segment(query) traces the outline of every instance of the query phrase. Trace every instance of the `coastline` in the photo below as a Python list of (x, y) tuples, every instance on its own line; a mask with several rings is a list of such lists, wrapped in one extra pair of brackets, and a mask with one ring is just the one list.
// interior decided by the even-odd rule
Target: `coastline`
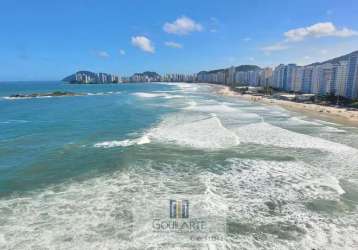
[(358, 127), (358, 111), (353, 111), (342, 108), (331, 107), (314, 104), (300, 103), (289, 101), (268, 98), (266, 97), (250, 95), (251, 94), (241, 94), (234, 91), (229, 88), (231, 87), (220, 85), (210, 84), (210, 86), (213, 86), (216, 93), (223, 96), (236, 97), (244, 99), (249, 101), (263, 103), (263, 104), (272, 105), (278, 106), (294, 112), (302, 113), (313, 118), (318, 118), (329, 121), (333, 121), (342, 124)]

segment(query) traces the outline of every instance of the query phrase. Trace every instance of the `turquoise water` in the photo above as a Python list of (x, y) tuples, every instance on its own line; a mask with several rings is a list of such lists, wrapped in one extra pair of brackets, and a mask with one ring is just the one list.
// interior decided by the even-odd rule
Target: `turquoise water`
[(170, 86), (160, 85), (144, 85), (140, 84), (124, 85), (73, 85), (58, 83), (1, 83), (0, 88), (1, 97), (17, 93), (46, 93), (60, 90), (88, 94), (85, 96), (69, 97), (40, 98), (17, 100), (0, 100), (1, 115), (0, 122), (0, 195), (7, 195), (13, 192), (19, 192), (30, 191), (36, 188), (62, 181), (66, 179), (91, 173), (106, 171), (120, 167), (116, 157), (92, 147), (95, 142), (116, 139), (125, 139), (128, 134), (144, 130), (159, 120), (161, 115), (173, 111), (173, 108), (162, 107), (158, 109), (155, 105), (148, 105), (131, 94), (140, 91), (152, 91), (167, 90)]
[[(312, 249), (355, 249), (358, 245), (358, 164), (358, 128), (311, 118), (276, 107), (263, 105), (236, 98), (216, 95), (214, 87), (203, 84), (129, 84), (107, 85), (70, 85), (58, 82), (29, 83), (0, 83), (0, 249), (142, 249), (146, 246), (154, 246), (163, 240), (148, 230), (133, 229), (133, 205), (137, 200), (154, 207), (157, 198), (177, 194), (199, 197), (213, 214), (225, 215), (227, 233), (224, 241), (198, 245), (199, 249)], [(10, 94), (25, 93), (44, 93), (62, 90), (85, 94), (81, 96), (19, 99), (9, 99)]]

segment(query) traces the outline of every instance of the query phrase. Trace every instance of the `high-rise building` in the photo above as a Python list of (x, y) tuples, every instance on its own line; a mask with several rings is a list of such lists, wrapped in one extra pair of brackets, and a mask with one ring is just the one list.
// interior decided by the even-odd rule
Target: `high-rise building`
[(273, 76), (273, 78), (272, 87), (279, 88), (279, 89), (283, 89), (284, 85), (285, 69), (285, 65), (281, 64), (274, 69)]
[(312, 93), (323, 95), (336, 92), (335, 91), (335, 89), (333, 85), (334, 75), (334, 69), (333, 64), (329, 63), (324, 63), (326, 64), (319, 65), (314, 67), (312, 83)]
[(271, 85), (272, 78), (273, 72), (272, 68), (268, 67), (264, 68), (261, 72), (260, 70), (260, 86), (262, 86), (266, 87)]
[(293, 83), (293, 88), (292, 90), (296, 92), (300, 92), (302, 91), (303, 75), (304, 71), (304, 67), (301, 66), (297, 66), (295, 72)]
[(311, 93), (312, 79), (314, 67), (312, 66), (306, 66), (305, 68), (304, 66), (302, 81), (302, 87), (301, 91), (305, 93)]
[(236, 70), (234, 66), (232, 66), (228, 69), (227, 74), (228, 74), (227, 77), (226, 84), (229, 85), (234, 85), (235, 81), (235, 74)]
[(354, 99), (358, 97), (358, 53), (355, 53), (350, 56), (348, 61), (348, 65), (347, 80), (345, 86), (345, 94), (344, 96), (351, 99)]
[[(348, 61), (340, 61), (340, 62), (334, 65), (333, 72), (333, 78), (332, 85), (334, 85), (334, 94), (337, 96), (345, 96), (345, 86), (347, 81), (348, 71)], [(331, 86), (331, 90), (332, 92), (332, 88)]]
[(288, 64), (285, 68), (283, 84), (285, 90), (288, 91), (293, 91), (294, 89), (295, 73), (296, 75), (297, 65), (295, 64)]

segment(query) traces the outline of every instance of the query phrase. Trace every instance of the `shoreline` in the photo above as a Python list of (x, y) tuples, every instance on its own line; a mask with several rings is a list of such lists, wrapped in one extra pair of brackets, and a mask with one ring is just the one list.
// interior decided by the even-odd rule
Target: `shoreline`
[(342, 124), (358, 127), (358, 111), (351, 111), (344, 108), (340, 108), (324, 106), (315, 104), (299, 103), (290, 101), (274, 99), (269, 98), (262, 96), (256, 96), (248, 94), (241, 94), (234, 91), (230, 89), (230, 87), (222, 85), (208, 84), (214, 87), (214, 91), (218, 94), (223, 96), (236, 97), (244, 99), (253, 102), (264, 103), (262, 104), (278, 106), (290, 111), (301, 113), (313, 118), (318, 118), (324, 120), (332, 121), (337, 123)]

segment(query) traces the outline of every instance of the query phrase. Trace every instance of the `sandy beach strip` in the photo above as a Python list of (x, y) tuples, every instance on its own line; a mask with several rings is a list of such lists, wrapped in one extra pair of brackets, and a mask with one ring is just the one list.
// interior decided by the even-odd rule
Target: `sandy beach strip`
[(289, 101), (267, 98), (269, 97), (256, 96), (248, 94), (241, 94), (231, 90), (228, 86), (217, 85), (214, 88), (215, 92), (221, 95), (225, 96), (236, 97), (245, 99), (249, 101), (262, 103), (270, 105), (276, 105), (284, 108), (291, 111), (299, 112), (304, 113), (311, 116), (323, 118), (331, 120), (341, 123), (347, 123), (354, 126), (358, 126), (358, 111), (352, 110), (348, 110), (345, 108), (341, 108), (305, 103), (300, 103)]

